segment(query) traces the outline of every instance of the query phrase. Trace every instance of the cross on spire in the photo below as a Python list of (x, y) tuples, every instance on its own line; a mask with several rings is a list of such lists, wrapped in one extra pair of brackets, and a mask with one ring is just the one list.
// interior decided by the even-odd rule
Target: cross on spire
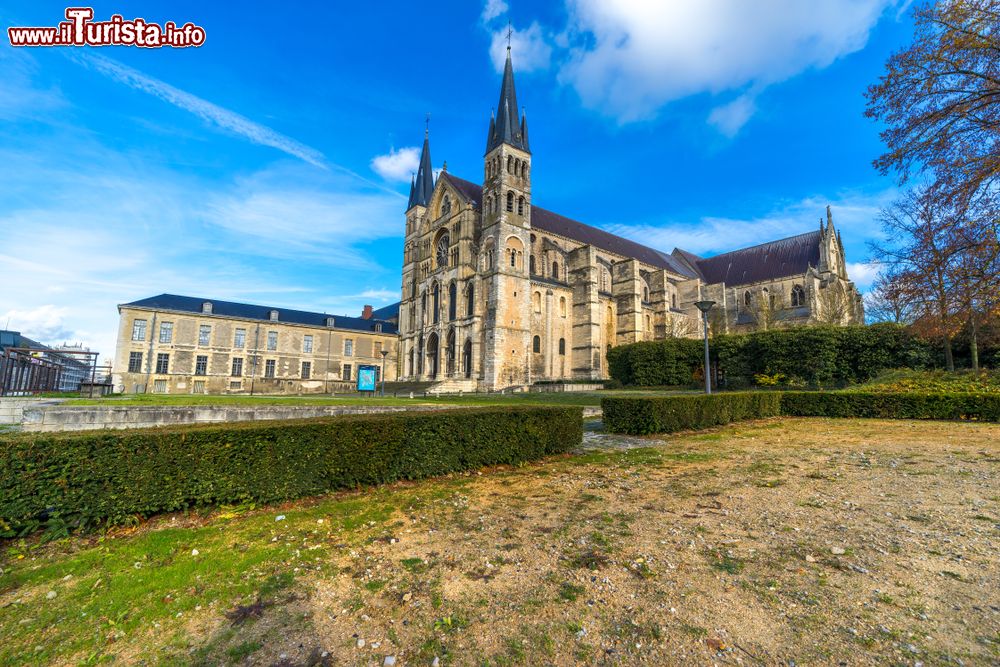
[(511, 49), (511, 45), (512, 27), (510, 19), (508, 20), (507, 43), (508, 41), (507, 47), (508, 53)]
[(430, 112), (426, 113), (425, 122), (425, 138), (429, 137), (429, 123), (431, 115)]

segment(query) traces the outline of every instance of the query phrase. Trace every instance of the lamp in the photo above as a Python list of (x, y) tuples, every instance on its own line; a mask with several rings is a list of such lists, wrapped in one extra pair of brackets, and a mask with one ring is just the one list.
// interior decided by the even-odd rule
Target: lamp
[(710, 364), (709, 351), (708, 328), (708, 314), (716, 302), (708, 299), (703, 301), (699, 301), (694, 304), (701, 312), (703, 317), (704, 341), (705, 358), (704, 363), (705, 388), (706, 394), (711, 394)]

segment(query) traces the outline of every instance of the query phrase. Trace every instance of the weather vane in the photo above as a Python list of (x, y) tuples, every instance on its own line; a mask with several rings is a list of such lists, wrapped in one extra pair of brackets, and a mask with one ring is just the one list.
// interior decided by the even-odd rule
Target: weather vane
[(508, 26), (507, 37), (508, 44), (507, 46), (508, 52), (511, 48), (511, 39), (512, 31), (511, 22), (509, 18), (508, 22)]
[(429, 136), (429, 123), (431, 115), (430, 112), (426, 113), (425, 124), (425, 136)]

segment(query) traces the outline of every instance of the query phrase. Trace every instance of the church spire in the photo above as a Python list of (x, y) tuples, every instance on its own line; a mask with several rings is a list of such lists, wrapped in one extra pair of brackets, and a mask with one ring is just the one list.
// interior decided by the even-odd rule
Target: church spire
[(518, 116), (518, 109), (511, 58), (510, 46), (508, 44), (506, 61), (497, 108), (497, 117), (494, 123), (491, 117), (491, 126), (487, 146), (487, 152), (505, 143), (530, 153), (523, 130), (522, 123)]
[(425, 137), (420, 158), (418, 170), (408, 205), (408, 209), (417, 205), (427, 207), (432, 196), (434, 187), (429, 144), (429, 128), (425, 130)]

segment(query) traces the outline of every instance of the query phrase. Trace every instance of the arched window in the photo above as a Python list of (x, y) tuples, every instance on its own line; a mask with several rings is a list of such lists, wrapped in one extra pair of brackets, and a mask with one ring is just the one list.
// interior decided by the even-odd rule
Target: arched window
[(508, 173), (512, 173), (512, 168), (513, 158), (510, 156), (507, 157), (506, 168)]
[(527, 164), (526, 162), (522, 162), (521, 167), (521, 171), (520, 175), (522, 178), (526, 177), (527, 171)]
[(752, 295), (750, 290), (745, 290), (743, 298), (744, 306), (748, 308), (752, 307)]
[(449, 266), (450, 247), (450, 235), (446, 232), (439, 236), (436, 246), (436, 256), (437, 266), (440, 268)]
[(422, 291), (421, 296), (421, 309), (423, 321), (426, 325), (427, 321), (427, 293)]
[(533, 338), (532, 344), (532, 348), (534, 353), (540, 353), (540, 337), (536, 335)]
[(518, 202), (517, 211), (518, 215), (524, 215), (525, 202), (525, 198), (522, 196), (518, 198)]
[(439, 317), (440, 293), (439, 285), (435, 282), (433, 289), (432, 307), (433, 311), (433, 323), (437, 323), (439, 321)]
[(566, 349), (566, 342), (564, 338), (560, 338), (558, 345), (558, 351), (559, 355), (565, 355)]
[(442, 201), (441, 211), (441, 215), (448, 215), (451, 211), (451, 201), (449, 195), (445, 194)]
[(643, 286), (642, 291), (642, 301), (647, 302), (649, 301), (649, 292), (648, 287)]
[(805, 293), (803, 287), (797, 284), (793, 286), (791, 293), (791, 303), (792, 307), (800, 307), (805, 305)]
[(775, 300), (774, 295), (771, 294), (768, 288), (765, 287), (761, 290), (763, 299), (767, 304), (769, 308), (773, 309), (775, 304)]
[(474, 314), (474, 284), (470, 282), (467, 289), (466, 294), (466, 316), (471, 318)]
[(553, 261), (551, 265), (551, 276), (553, 279), (560, 280), (559, 268), (559, 264), (557, 261)]
[(559, 304), (560, 315), (563, 317), (567, 317), (567, 305), (565, 297), (560, 297)]
[(508, 191), (506, 201), (506, 208), (507, 212), (514, 212), (514, 195), (513, 191)]
[(449, 320), (452, 321), (456, 319), (457, 307), (457, 285), (453, 280), (449, 286), (449, 295), (448, 297), (449, 301), (448, 306), (449, 316)]
[(677, 297), (676, 293), (673, 293), (671, 297), (672, 303), (672, 307), (673, 309), (677, 309)]
[(539, 313), (541, 312), (541, 295), (539, 291), (535, 291), (532, 296), (532, 300), (533, 308), (534, 312)]
[(534, 255), (530, 255), (529, 260), (529, 271), (532, 275), (536, 274), (536, 259)]
[(509, 260), (511, 268), (516, 268), (517, 264), (516, 262), (517, 252), (512, 249), (508, 251), (509, 253)]

